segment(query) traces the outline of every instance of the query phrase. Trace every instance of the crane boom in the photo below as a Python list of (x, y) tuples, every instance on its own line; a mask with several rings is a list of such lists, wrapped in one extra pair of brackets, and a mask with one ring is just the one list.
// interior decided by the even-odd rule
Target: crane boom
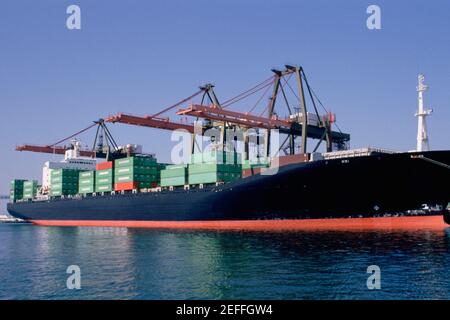
[(145, 116), (143, 117), (120, 113), (109, 117), (105, 119), (106, 122), (117, 123), (155, 128), (167, 130), (172, 130), (182, 129), (186, 130), (191, 133), (194, 133), (194, 125), (175, 122), (171, 121), (167, 118), (161, 118), (150, 116)]
[[(24, 144), (26, 145), (17, 146), (15, 150), (18, 151), (25, 151), (43, 153), (53, 154), (64, 155), (66, 151), (70, 149), (70, 147), (58, 146), (46, 146), (30, 145)], [(92, 151), (85, 150), (81, 150), (80, 155), (84, 157), (92, 157), (96, 156), (96, 152)]]
[(290, 121), (273, 118), (272, 119), (263, 117), (256, 116), (251, 114), (227, 110), (222, 109), (213, 105), (212, 106), (198, 105), (192, 105), (186, 109), (182, 109), (177, 112), (178, 115), (187, 115), (196, 116), (200, 118), (204, 118), (214, 120), (227, 122), (244, 126), (249, 127), (255, 127), (268, 129), (272, 129), (280, 127), (284, 127), (289, 128), (291, 125)]

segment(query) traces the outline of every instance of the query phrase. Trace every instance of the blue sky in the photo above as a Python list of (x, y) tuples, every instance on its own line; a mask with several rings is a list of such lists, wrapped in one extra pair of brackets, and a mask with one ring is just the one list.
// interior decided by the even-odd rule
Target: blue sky
[[(15, 145), (25, 143), (48, 144), (89, 125), (90, 121), (120, 111), (139, 114), (152, 114), (196, 91), (198, 86), (206, 82), (214, 82), (219, 99), (224, 100), (270, 76), (270, 69), (288, 64), (303, 65), (314, 89), (327, 107), (336, 113), (340, 128), (352, 134), (352, 147), (375, 146), (409, 151), (415, 147), (417, 98), (415, 90), (418, 71), (425, 73), (430, 88), (425, 97), (426, 105), (434, 107), (435, 113), (428, 121), (432, 149), (448, 149), (450, 144), (450, 1), (298, 1), (227, 0), (155, 1), (29, 1), (2, 1), (0, 9), (0, 135), (2, 140), (0, 193), (7, 193), (10, 178), (40, 178), (43, 161), (59, 159), (55, 156), (14, 152)], [(151, 129), (115, 125), (110, 128), (119, 143), (142, 143), (146, 152), (155, 152), (162, 161), (169, 161), (172, 144), (169, 133)], [(366, 9), (371, 3), (381, 6), (382, 30), (367, 30), (366, 25)], [(82, 30), (66, 29), (66, 7), (74, 3), (81, 7)], [(82, 137), (84, 143), (91, 143), (94, 133)]]

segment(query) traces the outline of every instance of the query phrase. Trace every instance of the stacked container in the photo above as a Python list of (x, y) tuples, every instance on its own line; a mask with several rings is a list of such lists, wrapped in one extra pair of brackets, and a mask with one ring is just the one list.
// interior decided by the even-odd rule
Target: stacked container
[(113, 185), (114, 187), (114, 178), (113, 161), (108, 161), (110, 162), (106, 162), (100, 163), (96, 165), (95, 184), (95, 192), (110, 192), (114, 190)]
[(244, 170), (256, 168), (260, 168), (269, 167), (270, 165), (270, 163), (267, 157), (262, 157), (258, 158), (249, 160), (243, 160), (242, 163), (242, 170)]
[(242, 177), (245, 178), (256, 174), (260, 174), (262, 168), (266, 168), (270, 167), (270, 162), (267, 157), (259, 157), (259, 158), (248, 160), (244, 160), (242, 163)]
[(38, 182), (37, 180), (28, 180), (23, 182), (23, 198), (26, 199), (32, 199), (36, 197), (37, 196)]
[[(199, 184), (206, 184), (220, 182), (230, 182), (241, 178), (242, 173), (241, 154), (234, 152), (214, 151), (210, 151), (202, 154), (196, 154), (192, 155), (191, 162), (188, 169), (188, 181), (190, 185)], [(200, 155), (202, 161), (200, 164)]]
[(95, 171), (85, 171), (83, 172), (79, 172), (79, 174), (78, 193), (83, 194), (87, 194), (94, 193), (95, 191)]
[(10, 186), (10, 197), (11, 201), (16, 202), (14, 201), (19, 200), (23, 198), (24, 188), (24, 181), (26, 180), (14, 179), (16, 180), (12, 180)]
[(157, 163), (157, 179), (158, 185), (160, 185), (161, 179), (161, 172), (166, 169), (169, 165), (170, 164), (161, 163)]
[(161, 187), (176, 186), (183, 186), (187, 184), (188, 182), (188, 170), (187, 165), (170, 165), (166, 167), (166, 169), (161, 171)]
[(135, 156), (116, 160), (115, 159), (114, 167), (115, 185), (114, 189), (117, 191), (121, 191), (146, 188), (152, 188), (157, 186), (158, 182), (158, 165), (155, 158), (150, 156)]
[(78, 193), (79, 172), (82, 170), (66, 169), (51, 169), (50, 188), (50, 195), (53, 196), (74, 195)]

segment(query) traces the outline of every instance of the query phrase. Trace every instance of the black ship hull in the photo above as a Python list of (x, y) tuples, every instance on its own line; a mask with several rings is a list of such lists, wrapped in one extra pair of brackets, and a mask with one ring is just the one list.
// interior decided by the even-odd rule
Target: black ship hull
[(167, 226), (172, 222), (194, 222), (269, 221), (361, 217), (378, 217), (388, 214), (404, 214), (409, 210), (418, 209), (424, 204), (446, 207), (450, 199), (448, 184), (450, 180), (450, 151), (431, 151), (433, 152), (382, 154), (359, 157), (317, 161), (287, 165), (279, 168), (276, 173), (270, 170), (263, 175), (255, 175), (238, 181), (217, 186), (179, 190), (129, 194), (122, 194), (12, 203), (8, 204), (8, 212), (13, 216), (39, 224), (54, 225)]

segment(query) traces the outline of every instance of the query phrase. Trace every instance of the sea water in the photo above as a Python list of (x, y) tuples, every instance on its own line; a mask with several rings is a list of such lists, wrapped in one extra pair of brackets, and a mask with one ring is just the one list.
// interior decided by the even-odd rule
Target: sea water
[[(450, 283), (448, 273), (450, 269), (450, 229), (393, 231), (315, 231), (275, 232), (150, 230), (117, 228), (44, 227), (20, 225), (0, 225), (0, 299), (7, 299), (450, 299)], [(69, 289), (68, 281), (74, 266), (79, 268), (80, 289)], [(378, 290), (373, 285), (373, 265), (377, 271)]]

